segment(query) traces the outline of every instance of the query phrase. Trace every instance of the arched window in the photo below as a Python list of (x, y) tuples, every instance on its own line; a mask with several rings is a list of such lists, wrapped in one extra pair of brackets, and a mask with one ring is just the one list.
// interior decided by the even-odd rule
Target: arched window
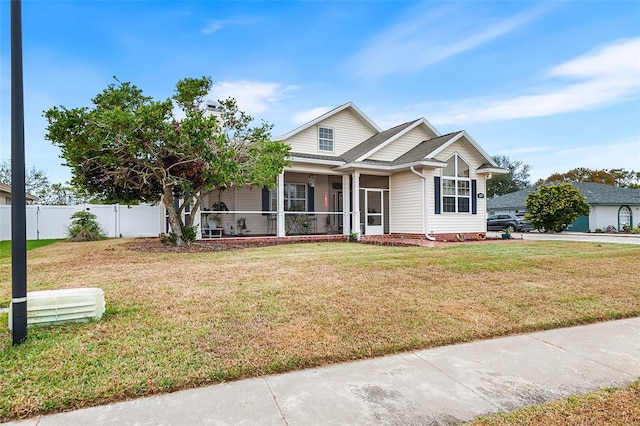
[(631, 209), (627, 206), (621, 206), (618, 212), (618, 221), (619, 225), (618, 229), (623, 230), (625, 226), (632, 226), (632, 224)]
[(447, 160), (447, 166), (443, 169), (442, 188), (442, 208), (443, 212), (462, 213), (470, 213), (471, 190), (470, 167), (457, 153)]

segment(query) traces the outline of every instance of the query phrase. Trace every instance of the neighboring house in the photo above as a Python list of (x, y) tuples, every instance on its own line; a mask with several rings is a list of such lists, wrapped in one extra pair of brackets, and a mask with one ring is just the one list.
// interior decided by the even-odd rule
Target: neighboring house
[[(381, 129), (350, 101), (276, 139), (290, 145), (292, 163), (277, 179), (277, 188), (271, 191), (245, 188), (212, 193), (205, 199), (202, 218), (215, 216), (225, 235), (275, 235), (279, 237), (304, 234), (333, 234), (390, 235), (424, 238), (448, 239), (460, 233), (467, 238), (482, 238), (486, 231), (486, 180), (491, 174), (506, 173), (464, 130), (442, 135), (423, 117), (385, 130)], [(215, 215), (206, 210), (220, 199), (230, 211)]]
[[(11, 186), (7, 184), (0, 182), (0, 205), (11, 205)], [(27, 203), (36, 201), (38, 198), (30, 194), (26, 194)]]
[[(634, 227), (640, 223), (640, 189), (624, 188), (589, 182), (574, 182), (573, 184), (585, 198), (590, 207), (590, 212), (588, 216), (580, 216), (574, 223), (569, 226), (568, 230), (575, 232), (594, 232), (599, 229), (604, 230), (611, 226), (620, 231), (626, 225)], [(487, 201), (488, 214), (513, 213), (525, 211), (525, 203), (526, 197), (531, 191), (536, 191), (538, 187), (530, 187), (519, 191), (491, 199)]]

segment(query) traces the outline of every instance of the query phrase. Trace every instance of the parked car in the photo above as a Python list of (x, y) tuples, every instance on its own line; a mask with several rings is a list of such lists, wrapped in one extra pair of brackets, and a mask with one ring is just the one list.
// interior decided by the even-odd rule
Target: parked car
[(487, 231), (501, 231), (507, 229), (511, 232), (529, 232), (535, 228), (532, 224), (516, 214), (495, 214), (497, 215), (492, 215), (487, 218)]

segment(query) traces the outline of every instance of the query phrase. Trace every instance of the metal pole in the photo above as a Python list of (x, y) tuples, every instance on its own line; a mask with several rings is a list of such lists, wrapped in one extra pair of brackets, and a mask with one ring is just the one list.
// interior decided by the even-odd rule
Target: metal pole
[(11, 160), (12, 192), (11, 214), (12, 222), (12, 313), (12, 336), (14, 345), (24, 342), (27, 337), (27, 311), (26, 246), (26, 204), (25, 171), (24, 126), (23, 76), (22, 55), (21, 0), (11, 0), (11, 112), (12, 156)]

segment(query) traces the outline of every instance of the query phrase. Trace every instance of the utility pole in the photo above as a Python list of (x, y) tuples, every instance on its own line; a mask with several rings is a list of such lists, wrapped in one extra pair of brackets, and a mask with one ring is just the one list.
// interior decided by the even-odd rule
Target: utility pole
[(23, 75), (22, 56), (21, 0), (11, 0), (11, 135), (11, 153), (12, 201), (11, 205), (12, 265), (12, 330), (13, 344), (16, 345), (24, 342), (27, 337), (27, 280), (26, 257), (26, 203), (25, 170), (24, 125)]

